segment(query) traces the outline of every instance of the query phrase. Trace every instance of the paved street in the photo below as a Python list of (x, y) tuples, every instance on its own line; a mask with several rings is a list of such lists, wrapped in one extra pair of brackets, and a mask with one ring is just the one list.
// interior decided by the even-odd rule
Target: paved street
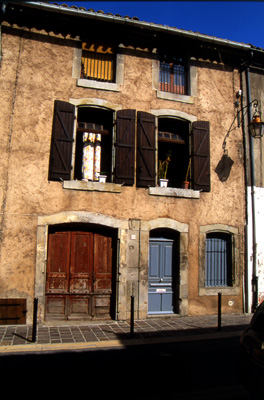
[[(188, 337), (186, 336), (209, 335), (218, 334), (218, 318), (216, 314), (209, 316), (185, 317), (180, 316), (163, 318), (150, 318), (146, 320), (134, 320), (133, 338), (131, 338), (131, 329), (130, 322), (122, 321), (81, 322), (77, 323), (63, 321), (59, 324), (47, 324), (37, 327), (37, 333), (35, 345), (52, 345), (56, 348), (66, 345), (84, 346), (82, 345), (98, 346), (121, 345), (129, 341), (133, 340), (131, 344), (149, 341), (160, 341), (173, 340)], [(32, 327), (24, 325), (18, 326), (0, 326), (0, 353), (6, 351), (18, 351), (21, 347), (29, 351), (32, 346)], [(222, 316), (221, 329), (221, 334), (233, 332), (241, 332), (249, 322), (252, 316), (251, 314), (231, 314)]]

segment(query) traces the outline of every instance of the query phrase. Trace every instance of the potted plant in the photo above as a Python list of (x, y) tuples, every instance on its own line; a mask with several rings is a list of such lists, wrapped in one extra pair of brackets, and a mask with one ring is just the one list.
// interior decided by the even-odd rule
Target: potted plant
[(189, 188), (189, 181), (187, 180), (188, 178), (188, 176), (190, 168), (191, 163), (191, 159), (190, 158), (186, 174), (185, 179), (182, 183), (182, 188), (187, 189)]
[(166, 159), (162, 162), (163, 161), (159, 160), (159, 164), (158, 175), (159, 179), (160, 187), (167, 187), (168, 182), (167, 175), (167, 174), (169, 163), (171, 160), (171, 151), (169, 151), (166, 155)]
[(107, 175), (107, 173), (105, 172), (101, 172), (98, 178), (100, 183), (106, 183)]

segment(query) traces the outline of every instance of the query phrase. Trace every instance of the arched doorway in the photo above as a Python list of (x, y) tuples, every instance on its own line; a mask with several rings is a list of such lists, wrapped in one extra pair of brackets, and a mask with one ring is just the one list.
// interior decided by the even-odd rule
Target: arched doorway
[(117, 234), (116, 230), (91, 224), (83, 224), (65, 224), (53, 225), (49, 227), (48, 238), (48, 251), (46, 277), (45, 304), (47, 320), (62, 319), (66, 320), (71, 319), (87, 319), (96, 318), (107, 319), (114, 318), (115, 306), (116, 276), (116, 248)]
[(179, 290), (180, 268), (180, 234), (175, 231), (167, 229), (156, 229), (151, 231), (150, 230), (149, 247), (149, 261), (148, 284), (148, 314), (168, 314), (179, 313)]

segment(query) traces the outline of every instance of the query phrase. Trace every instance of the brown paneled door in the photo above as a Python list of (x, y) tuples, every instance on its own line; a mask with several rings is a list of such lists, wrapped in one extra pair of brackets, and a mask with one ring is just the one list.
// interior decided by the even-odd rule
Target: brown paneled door
[(90, 232), (80, 232), (72, 231), (70, 232), (57, 232), (49, 234), (48, 257), (46, 280), (46, 315), (47, 319), (82, 319), (94, 317), (106, 318), (110, 318), (112, 287), (112, 236)]

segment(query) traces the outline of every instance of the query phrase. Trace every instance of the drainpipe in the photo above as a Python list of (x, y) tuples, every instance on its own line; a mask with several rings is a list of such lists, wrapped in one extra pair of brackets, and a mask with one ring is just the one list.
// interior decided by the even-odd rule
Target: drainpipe
[[(252, 312), (254, 312), (258, 305), (258, 287), (257, 264), (257, 253), (256, 230), (256, 225), (255, 202), (255, 178), (254, 155), (254, 147), (253, 138), (251, 134), (249, 136), (250, 162), (251, 180), (251, 190), (252, 224), (252, 248), (253, 252), (252, 257), (253, 266), (252, 271)], [(248, 104), (250, 104), (251, 100), (250, 79), (249, 73), (249, 69), (247, 66), (246, 73), (246, 84)], [(252, 119), (251, 107), (248, 107), (248, 126)]]
[[(246, 223), (244, 227), (245, 247), (244, 257), (245, 269), (243, 276), (243, 312), (248, 313), (249, 311), (249, 303), (248, 278), (249, 280), (248, 273), (248, 236), (247, 232), (248, 222), (248, 193), (247, 189), (248, 179), (247, 181), (248, 171), (247, 156), (246, 151), (244, 151), (244, 163), (245, 167), (244, 171), (245, 183), (245, 215)], [(242, 114), (241, 122), (242, 126), (243, 134), (243, 146), (245, 150), (247, 146), (247, 141), (248, 131), (245, 127), (244, 115)], [(244, 70), (241, 65), (240, 72), (240, 86), (243, 94), (244, 92), (244, 87), (243, 76)], [(243, 96), (241, 98), (241, 109), (244, 109)]]

